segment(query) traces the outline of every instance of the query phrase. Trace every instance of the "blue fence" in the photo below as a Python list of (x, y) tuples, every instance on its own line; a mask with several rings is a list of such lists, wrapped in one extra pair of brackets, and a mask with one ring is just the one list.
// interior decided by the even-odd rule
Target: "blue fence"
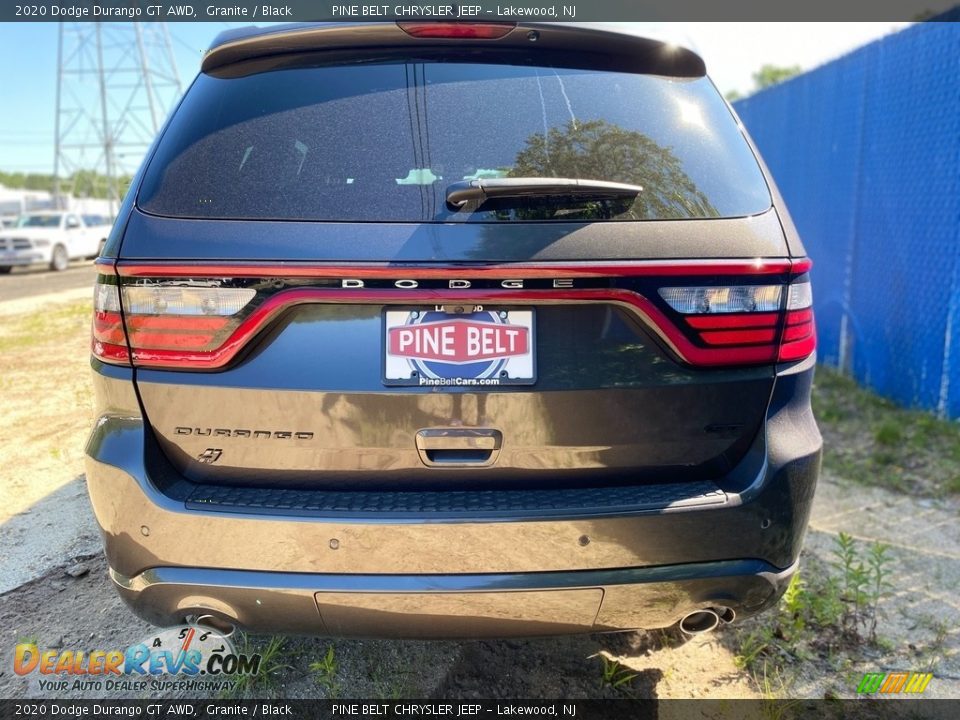
[(868, 386), (906, 406), (929, 408), (952, 418), (960, 417), (960, 24), (951, 22), (922, 23), (863, 47), (842, 58), (740, 101), (735, 106), (775, 177), (814, 264), (813, 277), (820, 361), (843, 368)]

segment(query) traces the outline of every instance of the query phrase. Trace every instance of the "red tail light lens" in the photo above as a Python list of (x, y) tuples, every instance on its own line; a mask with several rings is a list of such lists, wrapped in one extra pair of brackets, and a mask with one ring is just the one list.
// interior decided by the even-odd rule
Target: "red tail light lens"
[(398, 26), (409, 35), (416, 38), (452, 38), (497, 39), (503, 37), (516, 27), (516, 23), (481, 23), (459, 22), (397, 22)]

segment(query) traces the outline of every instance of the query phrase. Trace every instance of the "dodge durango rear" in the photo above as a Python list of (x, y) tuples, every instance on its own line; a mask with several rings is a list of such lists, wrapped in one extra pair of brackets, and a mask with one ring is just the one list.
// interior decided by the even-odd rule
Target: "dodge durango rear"
[(115, 585), (135, 613), (161, 626), (203, 618), (256, 631), (403, 637), (521, 636), (669, 627), (698, 633), (774, 606), (795, 571), (819, 470), (821, 441), (809, 404), (816, 345), (809, 260), (770, 177), (738, 120), (714, 87), (698, 54), (654, 39), (571, 24), (461, 23), (340, 23), (231, 30), (220, 35), (134, 180), (98, 265), (91, 352), (99, 415), (87, 446), (88, 485)]

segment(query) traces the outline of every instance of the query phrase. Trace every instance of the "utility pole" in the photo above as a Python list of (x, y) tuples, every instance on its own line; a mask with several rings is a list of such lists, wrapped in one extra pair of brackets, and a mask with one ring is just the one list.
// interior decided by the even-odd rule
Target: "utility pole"
[(58, 28), (54, 176), (55, 204), (63, 208), (66, 195), (83, 196), (92, 194), (109, 199), (111, 215), (116, 214), (121, 198), (121, 189), (136, 170), (164, 120), (183, 91), (174, 58), (166, 23), (98, 23), (60, 23)]

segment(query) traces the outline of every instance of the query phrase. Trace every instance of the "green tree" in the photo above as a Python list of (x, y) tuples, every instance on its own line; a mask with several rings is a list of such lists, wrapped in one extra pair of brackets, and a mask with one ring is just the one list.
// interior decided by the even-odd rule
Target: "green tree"
[[(66, 178), (61, 178), (61, 190), (65, 191), (72, 188), (74, 197), (107, 198), (109, 185), (106, 176), (90, 170), (78, 170)], [(0, 184), (11, 189), (21, 189), (52, 192), (55, 186), (53, 174), (10, 172), (0, 171)], [(117, 179), (117, 189), (120, 199), (124, 196), (132, 180), (132, 176), (124, 175)]]
[(799, 65), (787, 66), (778, 66), (770, 64), (764, 64), (759, 70), (752, 75), (756, 90), (762, 90), (776, 84), (802, 73), (802, 69)]
[[(604, 179), (643, 186), (644, 191), (616, 213), (625, 219), (716, 217), (718, 212), (681, 167), (680, 162), (669, 147), (660, 145), (648, 136), (601, 120), (577, 122), (571, 120), (565, 126), (552, 128), (547, 135), (537, 133), (528, 138), (508, 174), (513, 177), (555, 177)], [(538, 219), (552, 209), (524, 208), (517, 213), (527, 219)], [(607, 210), (596, 202), (593, 213), (587, 211), (586, 216), (602, 217)]]
[[(752, 74), (753, 82), (753, 87), (746, 95), (752, 94), (782, 82), (803, 72), (802, 68), (798, 65), (786, 66), (778, 66), (770, 64), (764, 64), (760, 69)], [(724, 95), (731, 104), (745, 97), (737, 89), (731, 89)]]

